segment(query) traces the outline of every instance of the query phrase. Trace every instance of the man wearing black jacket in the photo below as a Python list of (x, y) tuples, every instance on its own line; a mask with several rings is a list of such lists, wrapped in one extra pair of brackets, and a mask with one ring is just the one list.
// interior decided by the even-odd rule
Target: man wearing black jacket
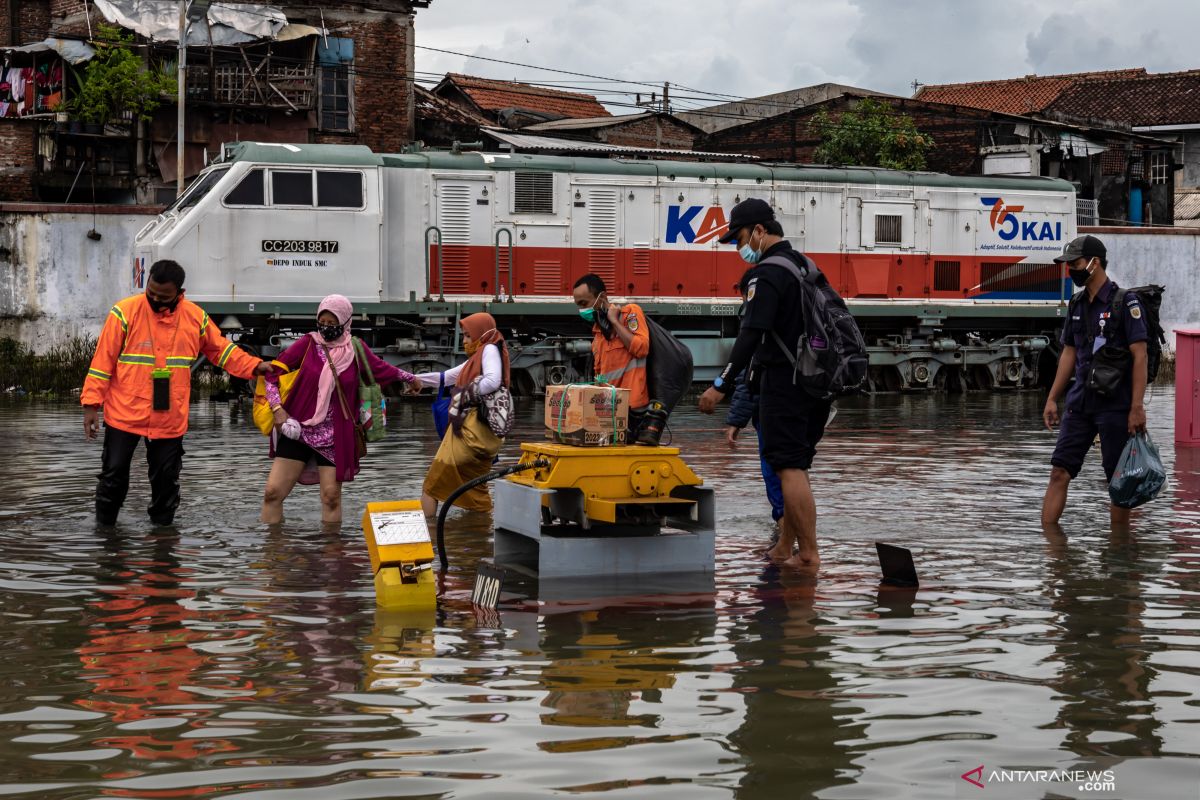
[[(763, 457), (780, 478), (784, 499), (784, 513), (779, 540), (767, 555), (786, 566), (815, 569), (820, 563), (816, 534), (816, 508), (808, 476), (817, 444), (823, 435), (832, 402), (814, 399), (794, 383), (794, 367), (770, 331), (775, 331), (786, 347), (794, 347), (804, 332), (799, 281), (786, 267), (768, 263), (756, 267), (747, 288), (747, 304), (739, 335), (734, 344), (728, 365), (698, 401), (702, 413), (712, 413), (717, 403), (734, 390), (735, 377), (753, 360), (760, 366), (759, 408)], [(786, 256), (805, 274), (805, 259), (783, 237), (783, 231), (767, 201), (751, 197), (732, 208), (728, 232), (719, 241), (738, 245), (740, 257), (752, 266), (772, 256)]]

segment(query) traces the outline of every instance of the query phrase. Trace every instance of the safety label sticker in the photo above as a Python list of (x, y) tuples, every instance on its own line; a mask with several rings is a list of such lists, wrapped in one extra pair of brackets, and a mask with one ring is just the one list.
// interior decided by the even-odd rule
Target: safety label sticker
[(376, 544), (382, 546), (426, 543), (430, 541), (428, 526), (423, 512), (419, 510), (404, 510), (406, 511), (370, 512), (370, 517)]

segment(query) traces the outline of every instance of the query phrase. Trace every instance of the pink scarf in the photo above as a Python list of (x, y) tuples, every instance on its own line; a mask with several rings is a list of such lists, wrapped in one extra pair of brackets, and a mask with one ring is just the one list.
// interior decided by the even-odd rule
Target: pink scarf
[[(345, 328), (343, 334), (331, 342), (326, 342), (318, 330), (309, 334), (319, 346), (327, 346), (334, 367), (339, 375), (347, 369), (355, 360), (355, 353), (349, 324), (353, 313), (352, 304), (345, 296), (334, 294), (326, 297), (320, 304), (317, 316), (326, 311), (333, 313)], [(309, 426), (317, 425), (324, 421), (329, 412), (329, 408), (332, 397), (336, 390), (333, 374), (327, 366), (323, 366), (320, 375), (316, 408), (313, 416), (302, 424)], [(355, 413), (352, 407), (349, 412)]]

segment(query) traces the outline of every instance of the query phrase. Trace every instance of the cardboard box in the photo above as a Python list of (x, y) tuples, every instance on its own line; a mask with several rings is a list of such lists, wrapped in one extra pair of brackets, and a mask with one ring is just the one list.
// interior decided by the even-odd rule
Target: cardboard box
[(561, 443), (584, 446), (602, 446), (625, 443), (628, 424), (630, 390), (606, 386), (584, 385), (554, 385), (546, 387), (545, 424), (548, 439)]

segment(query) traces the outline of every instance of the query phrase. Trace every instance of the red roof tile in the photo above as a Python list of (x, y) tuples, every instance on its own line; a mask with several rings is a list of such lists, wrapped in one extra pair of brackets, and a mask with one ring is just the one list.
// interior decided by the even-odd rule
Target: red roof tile
[(609, 112), (591, 95), (544, 88), (517, 82), (493, 80), (458, 74), (448, 74), (444, 82), (449, 82), (465, 94), (483, 111), (497, 111), (508, 108), (519, 108), (573, 118), (610, 116)]
[(1096, 80), (1137, 77), (1147, 75), (1144, 68), (1045, 76), (1029, 75), (1022, 78), (955, 84), (928, 85), (921, 88), (914, 98), (926, 101), (971, 107), (1011, 114), (1027, 114), (1041, 112), (1052, 105), (1065, 90), (1075, 85)]
[(1092, 81), (1079, 83), (1064, 90), (1052, 106), (1052, 110), (1070, 117), (1121, 122), (1133, 126), (1171, 125), (1200, 123), (1200, 70), (1183, 72), (1150, 74), (1116, 80)]

